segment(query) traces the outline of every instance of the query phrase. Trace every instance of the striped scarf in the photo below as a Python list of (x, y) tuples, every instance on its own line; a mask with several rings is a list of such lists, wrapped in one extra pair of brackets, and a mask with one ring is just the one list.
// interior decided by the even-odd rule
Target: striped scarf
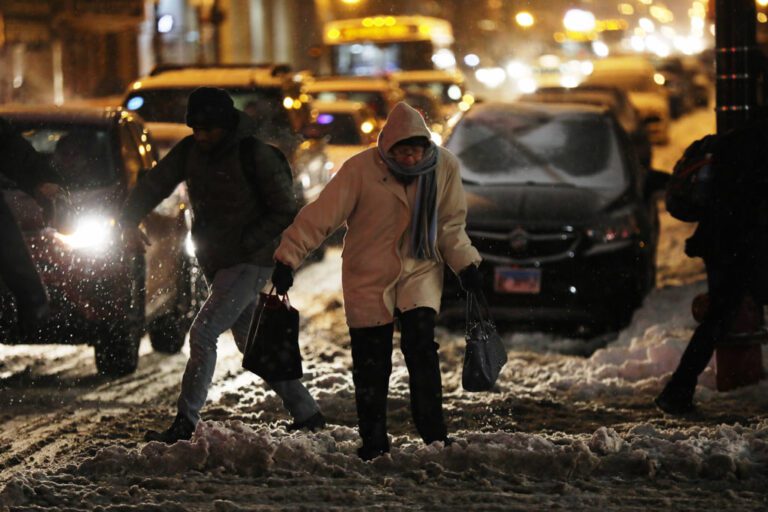
[(429, 147), (425, 150), (423, 159), (412, 167), (401, 167), (393, 157), (387, 154), (379, 147), (379, 154), (392, 172), (397, 175), (418, 178), (416, 199), (411, 222), (412, 229), (411, 240), (412, 256), (417, 259), (437, 259), (436, 247), (437, 229), (437, 187), (435, 170), (437, 166), (438, 150), (434, 143), (430, 143)]

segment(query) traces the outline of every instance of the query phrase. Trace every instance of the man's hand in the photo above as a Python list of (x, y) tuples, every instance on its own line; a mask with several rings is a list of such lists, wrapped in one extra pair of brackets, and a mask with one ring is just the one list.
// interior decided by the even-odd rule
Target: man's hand
[(476, 265), (470, 264), (458, 273), (460, 284), (463, 290), (470, 293), (476, 293), (482, 290), (482, 277)]
[(285, 295), (293, 284), (293, 271), (290, 266), (286, 265), (280, 261), (276, 261), (274, 270), (273, 271), (271, 279), (276, 291), (279, 295)]
[(151, 245), (151, 243), (147, 235), (137, 226), (133, 226), (129, 227), (123, 227), (121, 236), (126, 248), (127, 249), (132, 252), (138, 252), (142, 254), (146, 252), (145, 247)]

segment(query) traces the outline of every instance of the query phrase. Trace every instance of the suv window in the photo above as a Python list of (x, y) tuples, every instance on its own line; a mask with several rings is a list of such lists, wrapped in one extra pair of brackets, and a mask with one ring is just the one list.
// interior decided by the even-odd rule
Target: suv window
[(104, 128), (97, 126), (66, 124), (27, 124), (15, 123), (23, 135), (37, 151), (49, 159), (54, 167), (63, 179), (65, 187), (73, 190), (106, 186), (115, 183), (116, 173), (109, 132)]

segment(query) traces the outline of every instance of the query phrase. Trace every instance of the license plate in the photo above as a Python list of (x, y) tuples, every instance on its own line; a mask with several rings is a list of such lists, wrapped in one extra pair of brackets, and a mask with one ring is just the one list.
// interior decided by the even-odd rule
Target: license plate
[(534, 294), (540, 293), (541, 287), (541, 269), (502, 267), (495, 267), (494, 290), (499, 293)]

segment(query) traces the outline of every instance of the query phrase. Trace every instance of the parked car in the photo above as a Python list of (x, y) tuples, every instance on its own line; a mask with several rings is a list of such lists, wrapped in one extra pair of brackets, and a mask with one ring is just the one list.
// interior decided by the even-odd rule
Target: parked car
[[(446, 147), (458, 157), (468, 203), (467, 233), (484, 258), (480, 268), (488, 301), (496, 319), (547, 328), (558, 324), (579, 326), (585, 333), (624, 326), (655, 282), (655, 256), (659, 230), (655, 194), (665, 186), (667, 174), (645, 169), (632, 154), (634, 147), (607, 108), (572, 105), (482, 103), (465, 113), (448, 136)], [(463, 315), (465, 305), (456, 280), (448, 277), (444, 291), (442, 319)]]
[(120, 242), (115, 220), (128, 193), (145, 172), (157, 163), (157, 148), (139, 115), (119, 109), (76, 109), (20, 106), (0, 108), (0, 116), (8, 119), (39, 152), (48, 158), (61, 175), (72, 202), (72, 209), (59, 212), (54, 226), (46, 226), (40, 209), (32, 199), (19, 190), (11, 188), (4, 193), (21, 226), (35, 262), (50, 293), (53, 313), (51, 319), (32, 339), (21, 339), (15, 327), (12, 298), (6, 293), (0, 294), (0, 340), (5, 343), (86, 343), (94, 346), (97, 369), (104, 375), (117, 376), (133, 372), (137, 368), (139, 341), (148, 329), (153, 348), (163, 352), (176, 352), (180, 350), (199, 303), (199, 271), (193, 258), (185, 250), (185, 241), (189, 231), (185, 198), (180, 188), (146, 218), (145, 225), (151, 244), (144, 255), (130, 252)]
[(193, 132), (185, 123), (187, 97), (198, 86), (214, 86), (227, 90), (234, 100), (235, 107), (248, 113), (259, 125), (257, 137), (278, 147), (287, 157), (293, 168), (298, 193), (307, 201), (314, 199), (329, 178), (327, 156), (322, 145), (314, 141), (304, 141), (301, 135), (302, 128), (309, 122), (309, 97), (301, 92), (301, 83), (287, 65), (217, 65), (167, 66), (158, 68), (148, 76), (139, 79), (129, 86), (123, 104), (126, 109), (136, 112), (146, 120), (149, 130), (159, 142), (161, 156), (180, 140)]
[(670, 115), (675, 119), (691, 111), (697, 106), (695, 97), (696, 93), (693, 81), (693, 77), (687, 72), (683, 65), (682, 59), (678, 57), (666, 57), (652, 60), (653, 64), (658, 72), (663, 76), (664, 80), (663, 85), (667, 89), (670, 107)]
[(617, 87), (625, 91), (646, 125), (652, 142), (656, 144), (668, 144), (669, 138), (670, 112), (668, 94), (663, 85), (663, 77), (658, 73), (647, 59), (637, 56), (618, 56), (601, 59), (594, 61), (592, 73), (584, 81), (584, 85), (592, 85)]
[(366, 149), (376, 142), (378, 134), (378, 124), (374, 113), (366, 104), (358, 102), (342, 101), (327, 102), (323, 101), (316, 101), (311, 103), (312, 116), (313, 122), (304, 133), (309, 138), (320, 138), (325, 140), (327, 153), (332, 164), (331, 175), (335, 174), (348, 158)]
[(580, 103), (599, 106), (605, 106), (610, 110), (627, 133), (635, 147), (636, 153), (641, 163), (647, 167), (651, 167), (652, 155), (652, 146), (647, 129), (637, 110), (631, 103), (626, 92), (616, 87), (598, 86), (580, 86), (575, 88), (557, 87), (539, 89), (535, 92), (521, 96), (517, 101), (552, 103)]
[(337, 101), (341, 100), (354, 101), (365, 103), (373, 110), (377, 117), (380, 125), (382, 125), (390, 111), (403, 97), (403, 92), (396, 81), (384, 78), (328, 76), (330, 77), (317, 77), (313, 80), (309, 80), (304, 87), (304, 91), (315, 100), (324, 101)]

